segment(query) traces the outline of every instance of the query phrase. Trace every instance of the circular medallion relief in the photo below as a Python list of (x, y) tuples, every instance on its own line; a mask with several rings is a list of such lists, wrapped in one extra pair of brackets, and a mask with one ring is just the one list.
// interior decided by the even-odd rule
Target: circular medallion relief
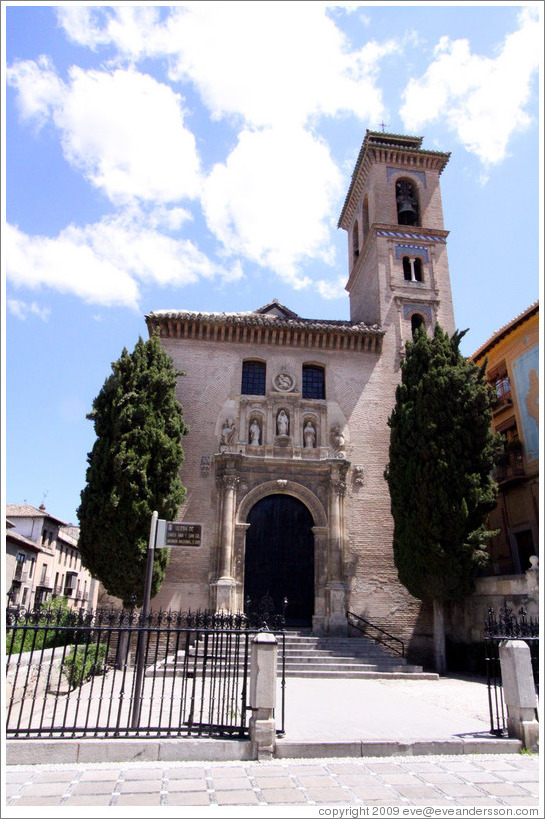
[(281, 371), (274, 377), (273, 381), (274, 387), (278, 390), (282, 392), (288, 392), (293, 390), (295, 386), (295, 377), (290, 373), (285, 371)]

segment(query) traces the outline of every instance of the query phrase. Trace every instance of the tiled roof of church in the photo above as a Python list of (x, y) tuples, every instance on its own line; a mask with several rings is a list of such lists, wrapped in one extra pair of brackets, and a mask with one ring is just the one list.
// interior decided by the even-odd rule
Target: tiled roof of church
[(151, 323), (163, 319), (190, 319), (216, 323), (255, 326), (265, 326), (284, 327), (292, 329), (310, 329), (351, 331), (378, 334), (384, 333), (378, 324), (368, 325), (361, 323), (355, 324), (346, 320), (315, 319), (302, 317), (275, 301), (254, 311), (228, 312), (213, 312), (178, 310), (155, 310), (146, 316), (146, 320)]

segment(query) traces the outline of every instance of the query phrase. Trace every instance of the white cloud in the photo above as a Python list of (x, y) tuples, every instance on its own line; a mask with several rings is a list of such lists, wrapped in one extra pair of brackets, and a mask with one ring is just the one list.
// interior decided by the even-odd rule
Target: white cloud
[(16, 86), (18, 91), (17, 104), (22, 120), (34, 120), (38, 128), (45, 124), (50, 118), (54, 109), (61, 104), (65, 93), (65, 87), (57, 75), (50, 59), (45, 56), (40, 56), (37, 61), (25, 61), (17, 60), (6, 72), (8, 84)]
[(379, 120), (383, 115), (382, 95), (377, 83), (377, 70), (382, 58), (400, 49), (394, 39), (381, 44), (371, 41), (360, 49), (352, 50), (345, 36), (326, 12), (327, 4), (302, 2), (220, 2), (207, 2), (175, 7), (163, 20), (145, 7), (100, 9), (81, 9), (77, 6), (59, 9), (59, 20), (74, 40), (95, 47), (106, 43), (114, 45), (125, 58), (136, 60), (145, 56), (169, 58), (171, 79), (194, 82), (213, 117), (239, 115), (247, 123), (255, 126), (305, 123), (314, 114), (334, 115), (343, 112), (351, 113), (363, 120)]
[(47, 322), (51, 311), (49, 307), (41, 306), (36, 302), (28, 303), (24, 301), (15, 299), (7, 299), (7, 303), (8, 311), (13, 315), (22, 320), (25, 320), (29, 314), (38, 316), (42, 321)]
[(346, 275), (342, 275), (332, 281), (326, 280), (320, 280), (316, 283), (316, 287), (321, 297), (327, 300), (333, 300), (341, 298), (346, 299), (347, 294), (346, 289)]
[(342, 179), (326, 145), (301, 128), (242, 131), (238, 144), (224, 164), (217, 164), (206, 181), (203, 199), (203, 205), (209, 226), (230, 254), (240, 254), (273, 270), (296, 287), (302, 287), (310, 283), (310, 278), (300, 275), (298, 268), (307, 260), (318, 257), (331, 264), (329, 213), (341, 192)]
[(527, 127), (531, 121), (525, 109), (531, 93), (531, 82), (537, 71), (542, 50), (542, 30), (536, 8), (524, 8), (519, 15), (519, 29), (506, 37), (496, 57), (492, 58), (472, 54), (468, 40), (452, 40), (443, 36), (435, 49), (435, 58), (422, 78), (410, 80), (404, 94), (404, 104), (400, 112), (408, 131), (420, 130), (425, 123), (444, 119), (469, 151), (476, 154), (485, 165), (499, 164), (506, 156), (508, 142), (514, 133)]
[(121, 203), (136, 199), (166, 203), (199, 196), (201, 183), (199, 161), (193, 135), (184, 125), (181, 98), (167, 86), (132, 69), (112, 72), (71, 68), (69, 84), (65, 84), (56, 76), (49, 61), (15, 63), (8, 71), (8, 82), (18, 90), (18, 103), (23, 116), (37, 118), (41, 124), (50, 116), (60, 133), (65, 157), (114, 202)]
[(54, 238), (28, 236), (15, 227), (7, 224), (5, 234), (7, 279), (14, 285), (36, 289), (48, 287), (61, 292), (74, 294), (86, 302), (106, 306), (121, 306), (137, 309), (141, 285), (147, 283), (184, 286), (202, 278), (230, 281), (243, 277), (240, 263), (226, 269), (216, 265), (189, 240), (176, 240), (151, 229), (135, 216), (123, 214), (82, 228), (71, 225)]
[(136, 283), (127, 272), (119, 269), (106, 258), (102, 258), (86, 240), (83, 230), (72, 227), (67, 228), (55, 239), (28, 236), (15, 227), (7, 224), (4, 233), (6, 269), (8, 281), (15, 285), (38, 289), (44, 286), (61, 292), (74, 294), (86, 302), (108, 305), (121, 305), (137, 308), (138, 289)]

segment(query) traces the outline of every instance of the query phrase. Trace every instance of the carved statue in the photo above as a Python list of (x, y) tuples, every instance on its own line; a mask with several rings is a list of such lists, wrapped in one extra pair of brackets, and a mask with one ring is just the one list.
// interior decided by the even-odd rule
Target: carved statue
[(289, 417), (283, 409), (279, 413), (277, 419), (277, 434), (287, 436), (289, 433)]
[(305, 448), (315, 448), (316, 434), (315, 429), (311, 421), (309, 420), (305, 423), (304, 432), (304, 444)]
[(233, 442), (236, 431), (236, 426), (232, 418), (229, 418), (224, 421), (221, 432), (221, 443), (226, 446), (230, 446)]
[(259, 445), (260, 441), (261, 428), (259, 422), (256, 418), (253, 418), (250, 425), (250, 445)]
[(345, 439), (342, 433), (339, 425), (335, 425), (331, 427), (330, 435), (330, 439), (334, 449), (339, 450), (343, 448), (345, 444)]

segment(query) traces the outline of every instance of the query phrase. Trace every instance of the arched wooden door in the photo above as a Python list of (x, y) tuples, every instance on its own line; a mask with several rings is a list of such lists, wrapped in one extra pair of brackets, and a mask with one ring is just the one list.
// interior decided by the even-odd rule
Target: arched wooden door
[(287, 598), (286, 622), (288, 626), (304, 627), (312, 625), (312, 616), (314, 612), (314, 551), (313, 518), (307, 507), (293, 496), (273, 494), (258, 501), (251, 509), (247, 519), (249, 526), (246, 536), (245, 565), (245, 599), (250, 598), (254, 604), (268, 593), (272, 598), (277, 612), (281, 612), (283, 598)]

